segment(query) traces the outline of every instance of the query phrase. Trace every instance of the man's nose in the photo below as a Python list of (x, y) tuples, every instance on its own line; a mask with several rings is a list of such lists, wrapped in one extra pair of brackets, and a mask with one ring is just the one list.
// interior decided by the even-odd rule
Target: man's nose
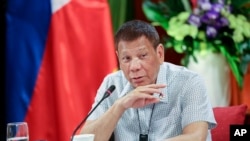
[(137, 58), (133, 59), (132, 59), (130, 66), (130, 68), (132, 71), (136, 71), (140, 69), (141, 67), (141, 63), (139, 59)]

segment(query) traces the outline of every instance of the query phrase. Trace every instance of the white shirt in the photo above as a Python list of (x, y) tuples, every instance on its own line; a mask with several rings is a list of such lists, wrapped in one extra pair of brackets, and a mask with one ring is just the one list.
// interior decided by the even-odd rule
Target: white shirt
[[(167, 84), (166, 88), (162, 89), (164, 96), (159, 103), (155, 104), (154, 109), (152, 104), (143, 108), (137, 109), (131, 108), (126, 110), (120, 119), (114, 131), (116, 141), (139, 141), (139, 134), (148, 134), (149, 141), (156, 141), (176, 136), (181, 134), (184, 127), (189, 124), (196, 121), (207, 121), (210, 129), (214, 128), (216, 124), (212, 108), (207, 96), (203, 78), (196, 73), (189, 70), (184, 67), (164, 62), (160, 67), (157, 79), (157, 84)], [(92, 120), (96, 119), (104, 113), (115, 101), (117, 99), (123, 96), (130, 91), (133, 90), (133, 86), (128, 82), (121, 70), (106, 76), (98, 91), (95, 101), (92, 107), (94, 107), (102, 97), (105, 91), (109, 86), (114, 85), (117, 87), (110, 97), (106, 98), (90, 116), (87, 120)], [(211, 140), (210, 131), (208, 131), (208, 140)], [(152, 117), (150, 116), (153, 110)]]

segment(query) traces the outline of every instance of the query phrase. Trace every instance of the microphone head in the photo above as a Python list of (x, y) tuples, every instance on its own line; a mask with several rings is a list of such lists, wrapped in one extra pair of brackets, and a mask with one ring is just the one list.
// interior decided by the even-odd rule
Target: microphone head
[(115, 85), (111, 85), (108, 90), (110, 91), (111, 94), (115, 89), (116, 88)]
[(104, 95), (105, 98), (111, 95), (111, 93), (115, 90), (115, 86), (113, 85), (111, 85), (107, 90)]

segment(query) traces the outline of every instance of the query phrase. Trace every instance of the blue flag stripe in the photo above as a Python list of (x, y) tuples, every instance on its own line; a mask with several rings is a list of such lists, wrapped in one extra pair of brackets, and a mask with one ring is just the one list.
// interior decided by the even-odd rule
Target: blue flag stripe
[(41, 64), (46, 42), (49, 26), (51, 14), (51, 4), (50, 0), (7, 0), (6, 23), (6, 68), (6, 76), (5, 80), (6, 82), (6, 118), (7, 122), (22, 121), (24, 120), (32, 95), (38, 74), (39, 69)]

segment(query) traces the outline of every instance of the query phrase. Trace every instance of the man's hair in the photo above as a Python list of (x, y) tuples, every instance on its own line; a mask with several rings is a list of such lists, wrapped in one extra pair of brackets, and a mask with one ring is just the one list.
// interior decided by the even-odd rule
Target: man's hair
[(118, 48), (118, 43), (121, 41), (132, 41), (137, 39), (140, 37), (145, 36), (152, 44), (154, 48), (156, 48), (160, 42), (159, 35), (155, 27), (148, 23), (143, 21), (137, 20), (133, 20), (125, 23), (119, 28), (115, 35), (115, 45), (116, 51)]

